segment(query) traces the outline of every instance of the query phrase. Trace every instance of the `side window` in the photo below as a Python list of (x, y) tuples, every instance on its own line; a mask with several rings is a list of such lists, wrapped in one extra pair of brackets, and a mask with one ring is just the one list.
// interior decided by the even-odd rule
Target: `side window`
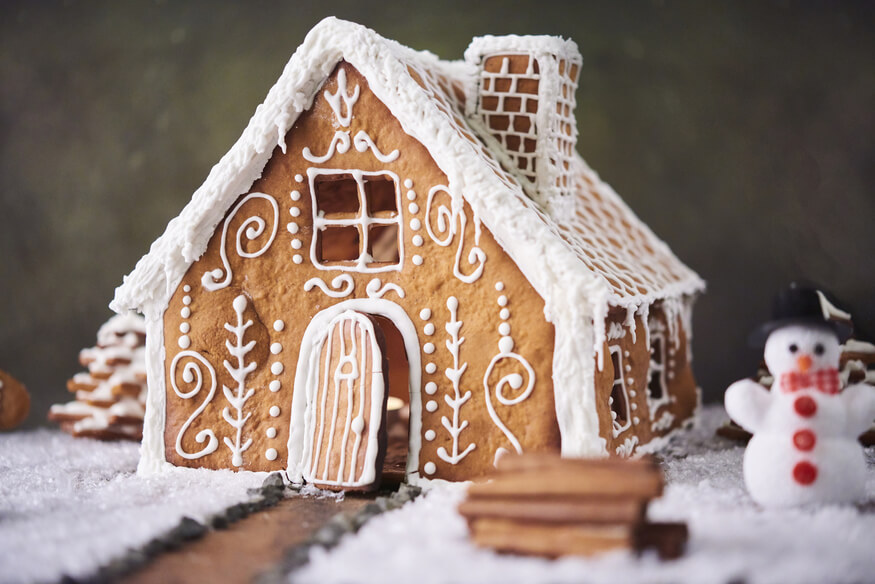
[(630, 405), (625, 380), (621, 348), (616, 345), (609, 346), (613, 371), (614, 378), (611, 393), (609, 399), (609, 404), (611, 412), (613, 432), (615, 438), (631, 426)]
[(666, 343), (665, 332), (663, 326), (652, 326), (650, 334), (650, 362), (647, 395), (651, 421), (655, 420), (657, 410), (669, 402), (669, 396), (666, 385)]
[(400, 269), (402, 258), (402, 217), (398, 207), (399, 193), (397, 175), (389, 172), (380, 173), (311, 169), (309, 173), (314, 213), (313, 221), (314, 237), (311, 249), (311, 259), (318, 268), (351, 271), (374, 272)]

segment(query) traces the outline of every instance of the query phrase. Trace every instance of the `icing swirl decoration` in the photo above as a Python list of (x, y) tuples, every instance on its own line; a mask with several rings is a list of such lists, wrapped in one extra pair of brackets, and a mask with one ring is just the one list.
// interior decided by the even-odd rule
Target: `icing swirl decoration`
[(350, 147), (350, 139), (348, 131), (336, 131), (328, 148), (325, 154), (320, 156), (313, 154), (309, 147), (302, 148), (302, 156), (308, 161), (316, 163), (322, 163), (326, 162), (334, 156), (335, 152), (342, 154), (347, 152)]
[(388, 163), (396, 160), (400, 155), (399, 150), (395, 149), (386, 155), (382, 153), (368, 134), (364, 131), (359, 131), (355, 136), (353, 140), (355, 148), (358, 152), (363, 153), (370, 149), (373, 155), (381, 162)]
[[(428, 234), (434, 243), (443, 247), (447, 247), (451, 245), (457, 233), (459, 234), (459, 241), (453, 269), (453, 273), (456, 278), (465, 283), (472, 283), (478, 280), (482, 275), (486, 259), (486, 254), (479, 246), (481, 231), (480, 221), (475, 217), (475, 243), (467, 255), (467, 263), (475, 268), (468, 274), (463, 273), (461, 268), (463, 251), (465, 246), (465, 235), (467, 218), (461, 198), (451, 194), (446, 186), (438, 185), (430, 189), (427, 197), (425, 226)], [(435, 203), (436, 197), (442, 193), (450, 198), (450, 207), (441, 202)], [(431, 215), (433, 205), (435, 209), (435, 216)]]
[[(483, 381), (486, 398), (487, 410), (493, 422), (503, 433), (518, 454), (522, 453), (520, 442), (498, 415), (493, 398), (501, 405), (507, 407), (512, 407), (526, 400), (533, 392), (536, 377), (533, 368), (526, 359), (514, 351), (514, 342), (511, 336), (510, 326), (507, 322), (503, 322), (499, 327), (500, 338), (498, 343), (499, 351), (491, 360), (484, 375)], [(516, 371), (504, 374), (491, 386), (491, 377), (495, 368), (501, 361), (510, 361)], [(502, 294), (498, 300), (500, 318), (504, 321), (510, 316), (506, 308), (508, 298)], [(501, 292), (504, 288), (504, 284), (500, 282), (495, 285), (497, 291)], [(501, 451), (507, 449), (500, 448), (496, 450), (495, 463), (500, 457)]]
[(377, 278), (373, 278), (366, 286), (366, 292), (369, 298), (380, 299), (386, 294), (391, 291), (395, 292), (400, 298), (405, 298), (405, 291), (399, 286), (393, 283), (389, 283), (383, 284), (381, 279)]
[[(330, 297), (335, 298), (343, 298), (350, 295), (354, 288), (354, 282), (352, 278), (349, 274), (341, 274), (331, 280), (331, 287), (328, 286), (325, 281), (318, 277), (314, 277), (305, 282), (303, 291), (308, 292), (316, 286), (324, 293)], [(367, 289), (370, 290), (370, 284)]]
[(235, 250), (239, 257), (249, 259), (258, 257), (267, 251), (276, 237), (279, 220), (279, 209), (276, 200), (269, 195), (262, 193), (251, 193), (241, 200), (232, 210), (224, 221), (221, 238), (220, 252), (223, 268), (218, 268), (204, 273), (201, 280), (203, 287), (210, 291), (215, 291), (227, 287), (231, 282), (233, 275), (226, 252), (227, 240), (229, 225), (242, 207), (251, 201), (261, 199), (270, 202), (273, 212), (272, 229), (269, 236), (263, 245), (253, 252), (248, 252), (244, 249), (242, 240), (244, 236), (250, 241), (254, 241), (266, 233), (267, 222), (259, 215), (253, 215), (247, 218), (238, 228), (235, 236), (236, 244)]
[[(208, 443), (202, 450), (192, 453), (185, 452), (182, 446), (182, 441), (185, 434), (194, 420), (201, 414), (214, 397), (217, 383), (215, 371), (211, 364), (201, 355), (193, 351), (186, 350), (179, 353), (173, 359), (170, 369), (170, 379), (172, 388), (177, 396), (185, 400), (194, 398), (203, 388), (204, 375), (201, 366), (208, 372), (211, 385), (207, 396), (201, 404), (184, 423), (180, 429), (175, 445), (176, 453), (188, 460), (198, 459), (217, 450), (219, 443), (212, 429), (201, 430), (195, 437), (196, 443), (203, 444), (208, 438)], [(195, 384), (191, 391), (183, 392), (178, 386), (176, 380), (177, 368), (182, 359), (194, 359), (183, 364), (182, 379), (185, 384)]]

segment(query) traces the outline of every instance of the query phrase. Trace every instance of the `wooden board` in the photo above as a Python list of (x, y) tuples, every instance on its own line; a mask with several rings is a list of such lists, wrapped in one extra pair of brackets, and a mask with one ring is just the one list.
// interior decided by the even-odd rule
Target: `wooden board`
[(341, 502), (331, 499), (295, 498), (282, 500), (277, 506), (251, 515), (233, 524), (227, 529), (208, 532), (204, 538), (190, 543), (178, 550), (165, 553), (156, 558), (145, 567), (120, 580), (127, 584), (199, 584), (205, 582), (220, 582), (224, 584), (249, 583), (281, 560), (286, 551), (304, 542), (332, 517), (341, 512), (353, 513), (371, 501), (373, 497), (347, 497)]

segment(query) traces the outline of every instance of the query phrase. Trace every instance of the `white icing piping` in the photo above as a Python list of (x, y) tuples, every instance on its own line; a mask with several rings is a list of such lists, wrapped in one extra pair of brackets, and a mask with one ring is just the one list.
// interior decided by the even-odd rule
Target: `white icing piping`
[[(313, 214), (313, 231), (314, 235), (311, 239), (310, 256), (313, 266), (324, 271), (351, 271), (363, 273), (372, 273), (392, 271), (400, 271), (404, 263), (403, 215), (400, 211), (402, 203), (400, 193), (400, 180), (397, 174), (389, 171), (367, 172), (355, 169), (337, 169), (307, 168)], [(353, 177), (356, 182), (359, 196), (360, 214), (352, 219), (326, 219), (322, 213), (318, 211), (315, 183), (317, 176), (347, 174)], [(336, 262), (325, 264), (318, 262), (316, 233), (330, 226), (359, 226), (361, 231), (361, 252), (353, 265)], [(367, 177), (382, 177), (387, 175), (392, 179), (395, 189), (397, 211), (394, 217), (387, 218), (371, 216), (365, 194), (364, 181)], [(370, 225), (397, 226), (398, 250), (399, 258), (397, 263), (373, 263), (373, 259), (368, 252)]]
[[(407, 464), (407, 476), (418, 474), (421, 439), (421, 357), (419, 341), (416, 329), (403, 308), (387, 299), (348, 299), (325, 309), (313, 316), (302, 337), (295, 377), (295, 388), (306, 388), (312, 367), (311, 358), (320, 334), (326, 330), (329, 322), (339, 314), (349, 310), (386, 317), (396, 326), (403, 338), (409, 366), (410, 420), (409, 446)], [(306, 462), (305, 458), (306, 418), (309, 409), (307, 391), (295, 391), (292, 398), (287, 467), (290, 480), (297, 482), (302, 481)]]
[(252, 444), (251, 437), (242, 444), (242, 428), (251, 416), (253, 412), (244, 413), (245, 404), (255, 393), (254, 388), (246, 388), (246, 379), (250, 373), (256, 369), (257, 365), (255, 361), (245, 362), (245, 357), (256, 346), (256, 341), (252, 340), (244, 344), (244, 337), (247, 329), (253, 325), (253, 321), (249, 319), (244, 322), (243, 316), (247, 305), (246, 296), (241, 294), (234, 299), (232, 304), (236, 317), (236, 324), (225, 323), (224, 328), (234, 335), (234, 344), (226, 340), (225, 345), (229, 353), (236, 359), (236, 363), (232, 364), (226, 359), (222, 364), (237, 384), (236, 393), (232, 393), (231, 389), (223, 385), (223, 394), (229, 403), (236, 411), (236, 417), (232, 417), (230, 410), (226, 405), (222, 412), (223, 419), (236, 430), (236, 436), (234, 441), (224, 436), (224, 443), (232, 451), (232, 465), (239, 467), (243, 465), (242, 453), (246, 451)]
[[(333, 94), (326, 90), (323, 95), (332, 109), (339, 124), (345, 127), (349, 127), (353, 116), (353, 108), (359, 97), (360, 89), (357, 84), (352, 93), (348, 93), (346, 71), (342, 68), (338, 71), (337, 80), (337, 91)], [(346, 106), (346, 114), (342, 114), (342, 105)]]
[(223, 270), (218, 268), (204, 273), (202, 277), (202, 284), (208, 291), (213, 291), (227, 287), (232, 279), (232, 273), (226, 253), (226, 246), (228, 227), (240, 208), (251, 200), (258, 199), (263, 199), (270, 202), (273, 210), (273, 226), (271, 234), (266, 243), (254, 252), (247, 252), (243, 249), (241, 239), (243, 233), (251, 241), (261, 236), (265, 232), (266, 222), (260, 216), (254, 215), (248, 218), (239, 226), (236, 236), (236, 253), (243, 258), (255, 258), (265, 253), (272, 243), (276, 235), (279, 221), (279, 212), (276, 200), (269, 195), (262, 193), (253, 193), (248, 195), (236, 205), (224, 222), (221, 239), (220, 254), (224, 270), (224, 279), (217, 281), (223, 274)]
[[(194, 386), (190, 391), (184, 392), (180, 390), (176, 383), (177, 368), (180, 361), (189, 358), (193, 359), (205, 367), (209, 374), (210, 386), (206, 397), (180, 428), (175, 444), (175, 452), (184, 459), (191, 460), (200, 458), (216, 451), (219, 443), (212, 429), (204, 429), (197, 433), (195, 439), (197, 443), (202, 444), (208, 439), (207, 445), (199, 451), (192, 453), (186, 452), (182, 446), (183, 437), (192, 423), (204, 410), (214, 397), (217, 384), (215, 371), (212, 365), (202, 356), (198, 353), (186, 350), (177, 353), (171, 364), (170, 371), (171, 386), (177, 396), (184, 400), (193, 399), (203, 387), (203, 373), (198, 365), (191, 361), (185, 363), (183, 370), (183, 382), (188, 383), (196, 382)], [(144, 427), (144, 441), (146, 439)]]
[(308, 292), (315, 287), (317, 287), (328, 296), (334, 298), (343, 298), (350, 295), (353, 292), (355, 284), (352, 278), (349, 274), (341, 274), (331, 280), (331, 289), (321, 278), (315, 277), (306, 281), (303, 287), (304, 291)]
[(470, 423), (466, 420), (461, 420), (461, 407), (472, 397), (472, 393), (469, 389), (463, 394), (460, 388), (461, 378), (468, 366), (467, 362), (460, 363), (460, 348), (466, 339), (459, 334), (463, 322), (457, 318), (459, 302), (455, 296), (450, 296), (446, 303), (450, 316), (445, 328), (450, 337), (446, 342), (446, 346), (453, 359), (453, 365), (445, 370), (445, 376), (450, 380), (453, 390), (452, 395), (444, 394), (444, 400), (453, 412), (452, 421), (444, 415), (440, 421), (452, 438), (452, 453), (448, 453), (446, 449), (442, 446), (437, 449), (437, 456), (449, 464), (456, 465), (477, 447), (472, 441), (460, 452), (459, 437), (461, 432), (467, 428)]
[(366, 287), (366, 292), (369, 298), (374, 298), (379, 299), (389, 292), (395, 292), (401, 299), (405, 298), (405, 292), (401, 287), (393, 283), (389, 283), (383, 284), (380, 278), (375, 278), (370, 280)]
[[(305, 422), (304, 470), (303, 478), (309, 482), (346, 487), (357, 487), (372, 484), (376, 477), (376, 463), (379, 452), (379, 429), (382, 422), (385, 389), (380, 352), (372, 322), (365, 315), (349, 310), (336, 315), (317, 339), (310, 356), (308, 383), (302, 390), (306, 393), (308, 404), (314, 404), (321, 392), (320, 419), (316, 424), (316, 407), (309, 406), (310, 413)], [(338, 416), (338, 406), (343, 384), (347, 393), (347, 410), (339, 447), (340, 457), (336, 467), (336, 479), (329, 474), (335, 452), (332, 448)], [(333, 402), (328, 439), (324, 455), (324, 471), (318, 472), (322, 462), (322, 444), (325, 428), (326, 404), (329, 380), (333, 383)], [(367, 447), (360, 474), (356, 476), (357, 459), (365, 424), (364, 404), (369, 394), (371, 399), (368, 421)], [(336, 332), (340, 342), (340, 357), (334, 372), (328, 370), (331, 364), (330, 353), (321, 367), (319, 363), (324, 347), (331, 347)], [(354, 433), (349, 472), (345, 475), (347, 445), (350, 432)], [(363, 378), (368, 358), (365, 346), (369, 346), (372, 369), (371, 378), (367, 383)], [(353, 417), (354, 388), (358, 380), (359, 411)], [(351, 345), (347, 347), (346, 325), (350, 328), (349, 334)], [(360, 332), (360, 341), (355, 343), (357, 327)], [(318, 438), (313, 436), (316, 426), (319, 430)]]

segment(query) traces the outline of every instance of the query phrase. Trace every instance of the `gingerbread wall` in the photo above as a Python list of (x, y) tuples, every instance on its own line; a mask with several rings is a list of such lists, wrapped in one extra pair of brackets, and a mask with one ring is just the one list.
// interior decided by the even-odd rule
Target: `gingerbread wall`
[[(636, 315), (633, 336), (632, 327), (625, 326), (626, 310), (611, 309), (606, 323), (608, 340), (603, 344), (604, 364), (601, 370), (596, 365), (596, 403), (600, 424), (599, 433), (606, 441), (609, 454), (631, 455), (638, 447), (667, 434), (692, 417), (698, 401), (697, 388), (693, 375), (687, 344), (687, 332), (680, 315), (663, 310), (659, 305), (654, 305), (646, 318)], [(626, 390), (622, 399), (628, 400), (629, 410), (619, 412), (618, 423), (614, 423), (611, 405), (612, 392), (615, 388), (619, 391)], [(612, 359), (612, 349), (618, 355)], [(620, 371), (614, 370), (618, 363)], [(657, 377), (651, 381), (651, 374)]]
[[(277, 147), (259, 180), (234, 204), (215, 231), (202, 258), (193, 263), (173, 295), (164, 316), (166, 396), (165, 456), (173, 465), (269, 471), (287, 469), (287, 447), (299, 344), (312, 317), (329, 306), (355, 299), (379, 298), (397, 304), (414, 325), (420, 348), (422, 419), (419, 474), (429, 478), (468, 479), (489, 470), (499, 449), (559, 449), (552, 385), (553, 326), (545, 321), (542, 300), (484, 226), (478, 225), (469, 206), (446, 191), (447, 180), (424, 146), (407, 134), (353, 66), (342, 62), (319, 91), (311, 109), (300, 116), (285, 138), (285, 152)], [(400, 269), (353, 260), (323, 270), (314, 265), (312, 254), (334, 254), (329, 245), (313, 251), (314, 221), (311, 187), (331, 168), (360, 181), (389, 177), (398, 188)], [(382, 271), (363, 272), (352, 269), (357, 262)], [(382, 210), (374, 215), (388, 221), (393, 211)]]

